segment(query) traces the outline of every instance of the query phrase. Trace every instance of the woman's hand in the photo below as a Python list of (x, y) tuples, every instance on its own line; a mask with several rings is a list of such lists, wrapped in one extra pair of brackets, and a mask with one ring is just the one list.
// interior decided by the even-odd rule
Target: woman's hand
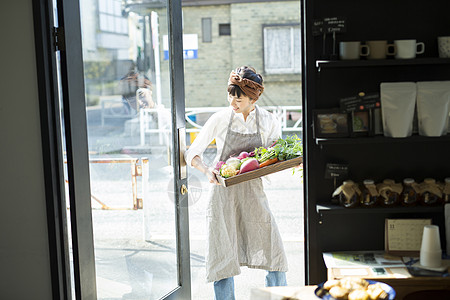
[(208, 171), (204, 174), (206, 174), (209, 180), (209, 182), (217, 185), (221, 185), (220, 184), (216, 176), (217, 175), (219, 175), (219, 172), (216, 170), (212, 168), (208, 168)]
[(213, 168), (209, 168), (204, 164), (202, 160), (199, 156), (195, 156), (192, 160), (192, 166), (200, 171), (205, 174), (208, 178), (209, 182), (217, 185), (221, 185), (220, 184), (217, 179), (216, 175), (220, 174), (218, 172), (218, 171)]

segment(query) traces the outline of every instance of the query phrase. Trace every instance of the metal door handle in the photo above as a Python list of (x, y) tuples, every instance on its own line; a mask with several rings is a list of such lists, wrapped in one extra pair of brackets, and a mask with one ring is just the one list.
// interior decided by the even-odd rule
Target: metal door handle
[(187, 188), (185, 184), (184, 183), (181, 187), (180, 191), (182, 195), (185, 195), (187, 191)]

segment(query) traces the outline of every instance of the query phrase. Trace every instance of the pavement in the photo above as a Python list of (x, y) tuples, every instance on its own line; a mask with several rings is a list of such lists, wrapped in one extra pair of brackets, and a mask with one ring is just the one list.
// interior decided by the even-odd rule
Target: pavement
[[(89, 129), (88, 135), (91, 157), (149, 157), (149, 181), (144, 183), (139, 176), (138, 187), (139, 197), (145, 188), (148, 197), (144, 201), (144, 209), (132, 210), (130, 171), (130, 164), (90, 164), (91, 193), (113, 209), (102, 211), (100, 204), (93, 200), (93, 219), (98, 299), (158, 299), (177, 287), (177, 270), (175, 224), (175, 212), (171, 192), (172, 171), (167, 158), (167, 149), (150, 138), (149, 147), (139, 147), (139, 136), (130, 131), (125, 120), (107, 120), (104, 126), (99, 125), (98, 110), (92, 109), (88, 115)], [(300, 173), (290, 169), (266, 176), (269, 180), (264, 180), (264, 186), (272, 212), (277, 222), (283, 241), (289, 264), (289, 271), (287, 275), (288, 285), (301, 287), (304, 283), (303, 193)], [(206, 208), (208, 192), (211, 186), (203, 175), (196, 170), (189, 168), (188, 179), (190, 204), (189, 209), (190, 252), (192, 300), (214, 299), (212, 283), (205, 283)], [(251, 288), (264, 287), (265, 271), (243, 267), (240, 275), (235, 277), (236, 300), (250, 299)], [(212, 160), (214, 149), (205, 154), (205, 160)]]

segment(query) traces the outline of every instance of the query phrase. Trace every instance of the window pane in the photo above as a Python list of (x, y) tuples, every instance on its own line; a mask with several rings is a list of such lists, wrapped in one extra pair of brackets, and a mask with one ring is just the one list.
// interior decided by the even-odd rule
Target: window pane
[(120, 33), (121, 33), (122, 21), (122, 17), (114, 17), (115, 32)]
[(100, 14), (99, 17), (99, 22), (100, 30), (102, 31), (106, 31), (107, 29), (107, 18), (106, 18), (107, 16), (103, 14)]
[[(157, 56), (162, 50), (162, 36), (168, 35), (167, 21), (168, 15), (166, 7), (143, 11), (135, 7), (125, 19), (120, 13), (120, 1), (100, 0), (99, 7), (105, 13), (99, 13), (86, 9), (81, 12), (86, 104), (87, 108), (90, 179), (97, 287), (97, 299), (159, 299), (179, 286), (177, 247), (177, 233), (174, 196), (174, 174), (171, 160), (172, 140), (172, 105), (170, 93), (170, 67)], [(93, 28), (92, 23), (99, 24), (99, 29)]]
[(294, 26), (294, 72), (297, 73), (301, 73), (301, 31), (300, 26), (296, 26), (295, 28)]
[(227, 35), (231, 35), (231, 28), (230, 24), (219, 24), (219, 35), (222, 36)]
[(114, 15), (119, 16), (121, 16), (121, 6), (120, 1), (116, 0), (115, 0), (113, 4), (114, 8)]
[(107, 27), (106, 31), (110, 31), (113, 32), (114, 30), (114, 17), (108, 15), (107, 18)]
[(106, 12), (109, 14), (113, 14), (114, 13), (113, 0), (106, 0), (107, 2), (107, 8)]
[(211, 18), (202, 18), (202, 41), (205, 42), (212, 42), (212, 22)]
[(99, 12), (102, 13), (106, 12), (107, 10), (107, 0), (99, 0)]
[(271, 28), (264, 28), (265, 35), (264, 33), (265, 48), (264, 59), (266, 71), (273, 70), (288, 70), (293, 68), (292, 62), (291, 49), (291, 36), (290, 27), (275, 27)]

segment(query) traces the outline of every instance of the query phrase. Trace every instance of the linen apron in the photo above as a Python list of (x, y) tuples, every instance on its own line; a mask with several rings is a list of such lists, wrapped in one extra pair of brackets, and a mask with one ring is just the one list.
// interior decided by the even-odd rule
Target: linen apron
[[(272, 271), (287, 271), (287, 261), (282, 242), (276, 223), (268, 205), (261, 178), (258, 178), (228, 187), (214, 185), (210, 193), (207, 211), (207, 224), (208, 240), (206, 250), (206, 268), (207, 282), (215, 281), (241, 274), (240, 266), (244, 266)], [(263, 145), (260, 133), (258, 108), (256, 106), (256, 122), (257, 132), (252, 134), (244, 134), (232, 131), (231, 126), (235, 113), (232, 111), (220, 160), (224, 161), (231, 156), (236, 156), (242, 151), (248, 151)]]

